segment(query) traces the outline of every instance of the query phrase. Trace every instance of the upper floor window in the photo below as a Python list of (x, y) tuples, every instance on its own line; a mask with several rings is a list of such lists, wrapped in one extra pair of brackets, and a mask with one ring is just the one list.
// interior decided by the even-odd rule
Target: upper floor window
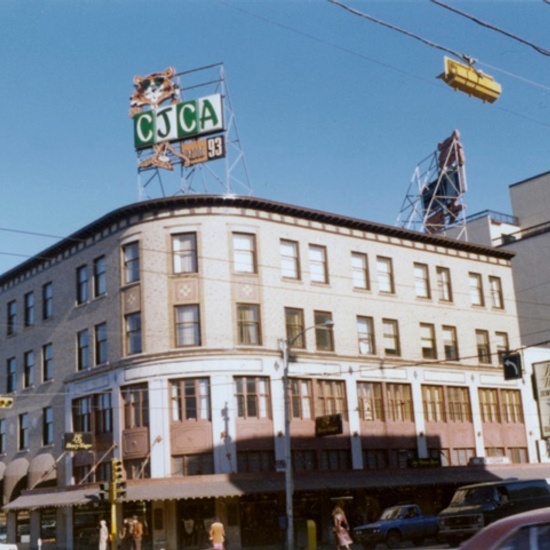
[(398, 321), (391, 319), (382, 319), (383, 333), (383, 337), (384, 353), (387, 355), (396, 356), (400, 356), (401, 352), (400, 347), (400, 341), (399, 334)]
[(302, 309), (292, 308), (284, 308), (285, 316), (286, 334), (287, 340), (293, 347), (302, 349), (305, 348), (305, 336), (304, 313)]
[(32, 350), (24, 353), (24, 375), (23, 380), (24, 384), (24, 388), (28, 388), (33, 386), (35, 381), (35, 368), (34, 353)]
[(122, 388), (122, 395), (124, 411), (124, 429), (131, 429), (149, 426), (149, 404), (147, 383), (135, 384)]
[(189, 346), (201, 346), (200, 313), (199, 306), (195, 304), (186, 305), (176, 306), (175, 311), (176, 346), (180, 347)]
[(15, 334), (16, 330), (17, 306), (16, 300), (13, 300), (7, 303), (7, 335), (11, 335)]
[(336, 414), (341, 414), (344, 419), (348, 418), (347, 411), (345, 385), (344, 381), (334, 380), (330, 380), (316, 379), (316, 395), (315, 412), (316, 416), (320, 416)]
[(481, 419), (483, 423), (501, 423), (498, 399), (498, 389), (489, 388), (479, 388), (479, 404), (481, 415)]
[(495, 344), (498, 361), (498, 364), (502, 365), (504, 360), (504, 356), (508, 354), (509, 350), (508, 334), (503, 332), (495, 332)]
[(353, 252), (351, 255), (352, 275), (353, 287), (357, 289), (368, 290), (370, 289), (370, 284), (368, 268), (368, 258), (366, 254)]
[(99, 434), (112, 433), (113, 429), (113, 417), (111, 392), (105, 392), (94, 395), (94, 407), (95, 411), (94, 420), (94, 433)]
[(360, 382), (357, 384), (358, 396), (358, 402), (360, 418), (363, 421), (384, 421), (382, 393), (382, 384), (377, 382), (372, 383), (368, 382)]
[(18, 450), (25, 450), (29, 448), (29, 432), (30, 428), (29, 423), (29, 417), (28, 413), (24, 413), (19, 415), (18, 420)]
[(328, 270), (326, 250), (325, 246), (309, 245), (309, 255), (310, 281), (318, 283), (328, 283)]
[(446, 422), (444, 395), (444, 390), (443, 386), (427, 385), (422, 385), (422, 392), (424, 416), (425, 420), (429, 422)]
[(135, 241), (122, 246), (124, 282), (126, 284), (134, 283), (140, 281), (140, 255), (139, 242)]
[(433, 324), (421, 323), (420, 328), (421, 341), (422, 357), (426, 359), (437, 359), (437, 353), (435, 333), (435, 328)]
[(499, 277), (491, 276), (489, 278), (489, 283), (491, 302), (491, 306), (496, 309), (504, 309), (504, 301), (503, 296), (501, 279)]
[(42, 381), (46, 382), (53, 379), (54, 372), (53, 353), (53, 343), (46, 343), (42, 348)]
[(93, 279), (94, 297), (99, 297), (105, 295), (107, 290), (106, 260), (105, 256), (102, 256), (95, 259), (93, 263)]
[(190, 378), (175, 380), (170, 383), (172, 410), (172, 420), (181, 422), (184, 421), (211, 420), (211, 411), (210, 380), (206, 376), (199, 378)]
[(442, 326), (443, 343), (443, 347), (446, 360), (458, 360), (459, 358), (457, 336), (456, 327), (452, 326)]
[(330, 312), (318, 311), (314, 311), (316, 347), (318, 351), (334, 351), (334, 337), (332, 324), (332, 315)]
[(266, 377), (240, 377), (235, 377), (235, 387), (237, 403), (237, 416), (240, 418), (271, 418), (270, 403), (270, 396), (269, 379)]
[(54, 416), (52, 407), (46, 407), (43, 409), (42, 420), (42, 443), (45, 447), (45, 445), (52, 445), (54, 441)]
[(257, 273), (256, 247), (255, 234), (237, 233), (233, 233), (233, 263), (235, 273)]
[(438, 297), (440, 301), (450, 302), (453, 300), (452, 293), (451, 276), (450, 269), (445, 267), (437, 266), (436, 269), (437, 286), (438, 292)]
[(135, 312), (125, 316), (126, 346), (127, 353), (130, 355), (132, 354), (141, 353), (142, 349), (142, 341), (141, 318), (141, 312)]
[(416, 297), (423, 298), (431, 298), (429, 274), (428, 266), (426, 264), (416, 263), (414, 265), (414, 271), (415, 289)]
[(260, 310), (259, 305), (251, 304), (237, 304), (238, 343), (244, 345), (261, 345), (261, 337)]
[(491, 355), (489, 339), (489, 335), (488, 331), (484, 330), (476, 330), (475, 333), (478, 359), (480, 363), (491, 364)]
[(357, 330), (359, 353), (363, 355), (371, 355), (376, 353), (374, 333), (374, 322), (372, 317), (357, 316)]
[(29, 327), (34, 325), (35, 317), (35, 309), (34, 292), (29, 292), (24, 295), (24, 323), (25, 327)]
[(108, 355), (107, 354), (107, 323), (100, 323), (94, 327), (95, 345), (95, 364), (99, 365), (107, 362)]
[(477, 306), (484, 306), (484, 297), (482, 279), (481, 275), (477, 273), (470, 273), (469, 276), (470, 296), (471, 300), (471, 304)]
[(17, 372), (16, 357), (10, 357), (7, 360), (6, 368), (7, 367), (6, 385), (6, 389), (7, 393), (12, 393), (16, 391), (17, 387)]
[(281, 272), (283, 278), (292, 279), (300, 279), (299, 246), (297, 242), (282, 239), (280, 242)]
[(387, 420), (396, 422), (403, 421), (413, 421), (414, 419), (412, 400), (412, 393), (411, 386), (407, 384), (386, 384), (387, 412)]
[(463, 387), (447, 387), (448, 411), (448, 418), (450, 422), (472, 422), (472, 419), (469, 392), (469, 388)]
[(77, 432), (92, 432), (93, 420), (92, 421), (93, 400), (93, 396), (87, 396), (73, 400), (72, 404), (73, 430)]
[(87, 329), (77, 332), (77, 367), (79, 371), (88, 369), (89, 367), (90, 350), (89, 347), (89, 333)]
[(511, 390), (500, 389), (501, 407), (501, 411), (502, 419), (505, 424), (518, 423), (523, 424), (524, 422), (521, 396), (521, 392), (518, 390), (509, 389)]
[(380, 292), (387, 293), (394, 293), (395, 291), (393, 273), (393, 266), (391, 258), (383, 257), (377, 257), (376, 261), (377, 275), (378, 287)]
[(76, 268), (76, 300), (77, 304), (82, 304), (88, 301), (88, 268), (85, 264)]
[(198, 273), (198, 261), (197, 238), (196, 233), (191, 232), (189, 233), (185, 233), (172, 235), (173, 267), (175, 273)]
[(311, 380), (301, 379), (290, 379), (291, 401), (291, 408), (292, 418), (300, 419), (304, 420), (311, 419), (314, 417), (312, 406), (312, 398)]
[(47, 282), (42, 287), (42, 316), (44, 320), (51, 318), (53, 315), (53, 282)]

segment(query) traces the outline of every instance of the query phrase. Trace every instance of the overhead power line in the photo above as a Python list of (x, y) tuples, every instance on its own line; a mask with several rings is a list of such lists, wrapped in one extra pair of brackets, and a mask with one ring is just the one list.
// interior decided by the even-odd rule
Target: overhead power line
[[(444, 3), (439, 0), (429, 0), (433, 3), (448, 10), (458, 14), (480, 25), (500, 33), (519, 42), (529, 46), (545, 56), (550, 56), (550, 51), (535, 44), (520, 37), (486, 22)], [(550, 0), (543, 0), (547, 3), (550, 3)]]

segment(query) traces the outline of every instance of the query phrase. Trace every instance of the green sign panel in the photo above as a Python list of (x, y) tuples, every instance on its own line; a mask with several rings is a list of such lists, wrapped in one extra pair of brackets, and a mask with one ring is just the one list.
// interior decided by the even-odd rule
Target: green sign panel
[(223, 130), (223, 115), (221, 94), (215, 94), (210, 96), (145, 111), (134, 115), (134, 144), (137, 149), (153, 146), (158, 143), (169, 141), (179, 141)]

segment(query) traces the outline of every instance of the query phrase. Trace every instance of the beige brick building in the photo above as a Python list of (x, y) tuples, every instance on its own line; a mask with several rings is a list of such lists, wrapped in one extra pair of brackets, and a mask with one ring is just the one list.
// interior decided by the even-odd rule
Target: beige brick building
[[(110, 479), (111, 458), (122, 458), (127, 478), (127, 494), (118, 508), (118, 520), (135, 513), (145, 522), (147, 547), (171, 549), (200, 546), (202, 525), (221, 515), (234, 546), (253, 547), (279, 544), (284, 538), (281, 519), (285, 514), (284, 456), (285, 422), (281, 339), (294, 340), (289, 370), (295, 519), (299, 538), (306, 518), (316, 522), (318, 540), (330, 540), (327, 523), (333, 498), (345, 498), (351, 516), (372, 516), (381, 507), (411, 498), (433, 513), (443, 507), (455, 486), (467, 482), (517, 475), (540, 476), (538, 418), (524, 412), (532, 399), (531, 387), (522, 380), (503, 381), (501, 355), (520, 346), (509, 252), (256, 198), (196, 195), (146, 201), (115, 210), (0, 277), (0, 369), (0, 393), (14, 398), (13, 408), (0, 410), (0, 474), (8, 539), (32, 548), (41, 537), (44, 547), (78, 548), (104, 517), (110, 521), (108, 505), (99, 500), (101, 482)], [(70, 433), (94, 434), (91, 451), (66, 452), (62, 441)], [(316, 436), (316, 418), (339, 414), (343, 433)]]

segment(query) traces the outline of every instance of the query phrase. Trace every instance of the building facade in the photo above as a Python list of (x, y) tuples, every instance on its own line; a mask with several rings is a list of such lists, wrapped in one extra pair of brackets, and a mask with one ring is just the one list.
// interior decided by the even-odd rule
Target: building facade
[[(343, 499), (352, 519), (373, 518), (381, 507), (412, 498), (431, 513), (444, 507), (456, 485), (513, 475), (545, 477), (538, 418), (531, 413), (532, 389), (527, 379), (503, 380), (501, 356), (521, 346), (509, 251), (435, 236), (255, 198), (195, 195), (146, 201), (115, 210), (0, 277), (0, 313), (5, 321), (0, 336), (1, 394), (13, 397), (13, 408), (0, 409), (0, 475), (8, 539), (28, 547), (83, 548), (95, 534), (100, 519), (110, 519), (108, 506), (100, 499), (100, 483), (111, 478), (111, 458), (123, 460), (128, 489), (117, 510), (119, 526), (124, 516), (139, 515), (145, 525), (147, 548), (199, 548), (209, 524), (217, 515), (224, 521), (232, 545), (246, 547), (277, 545), (285, 538), (285, 403), (282, 346), (292, 340), (288, 374), (296, 536), (302, 538), (304, 521), (315, 521), (318, 540), (330, 540), (329, 515), (335, 499)], [(319, 436), (315, 419), (336, 415), (342, 421), (340, 433)], [(64, 445), (68, 434), (93, 434), (90, 450), (70, 451)]]

